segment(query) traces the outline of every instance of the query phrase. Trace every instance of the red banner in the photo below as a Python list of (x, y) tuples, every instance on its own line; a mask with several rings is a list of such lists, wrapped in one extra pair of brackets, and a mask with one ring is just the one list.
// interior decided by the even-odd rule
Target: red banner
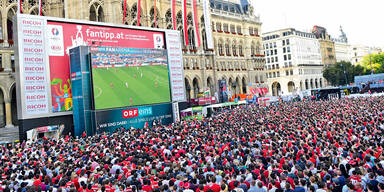
[(39, 0), (39, 14), (41, 17), (42, 13), (42, 0)]
[(116, 28), (112, 27), (96, 26), (71, 23), (54, 22), (48, 21), (47, 33), (52, 33), (56, 43), (55, 45), (50, 45), (48, 51), (50, 54), (49, 58), (50, 68), (51, 87), (52, 99), (52, 107), (54, 112), (67, 111), (71, 110), (70, 106), (64, 105), (68, 102), (71, 102), (72, 98), (70, 80), (69, 55), (68, 57), (69, 49), (83, 45), (88, 46), (92, 45), (103, 46), (115, 46), (131, 48), (136, 48), (151, 49), (164, 47), (164, 34), (161, 32), (146, 31), (131, 29)]
[(171, 6), (172, 20), (173, 30), (176, 30), (176, 3), (175, 1), (177, 0), (171, 0)]
[(124, 5), (123, 18), (123, 24), (125, 24), (126, 14), (127, 4), (127, 0), (124, 0)]
[(18, 0), (18, 12), (21, 13), (22, 13), (22, 0)]
[(188, 30), (187, 15), (187, 5), (186, 1), (188, 0), (183, 0), (182, 4), (183, 6), (183, 21), (184, 37), (184, 41), (186, 46), (190, 45), (189, 44), (188, 35)]
[(140, 26), (140, 22), (141, 10), (141, 0), (138, 0), (137, 7), (137, 26)]
[(199, 31), (198, 18), (197, 9), (196, 0), (191, 0), (191, 2), (193, 10), (192, 12), (193, 16), (194, 25), (195, 31), (194, 29), (195, 33), (195, 38), (197, 43), (197, 47), (200, 47), (200, 38)]
[(257, 94), (255, 90), (251, 87), (249, 87), (249, 89), (251, 93), (252, 96), (255, 96)]

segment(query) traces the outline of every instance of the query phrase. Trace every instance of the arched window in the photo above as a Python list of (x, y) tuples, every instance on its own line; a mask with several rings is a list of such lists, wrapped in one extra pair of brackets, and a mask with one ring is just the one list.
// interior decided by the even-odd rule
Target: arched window
[(256, 46), (256, 53), (257, 55), (261, 55), (261, 51), (260, 53), (261, 49), (261, 45), (259, 41)]
[(244, 55), (243, 52), (242, 42), (241, 44), (240, 42), (239, 47), (239, 55), (242, 56)]
[(169, 29), (173, 29), (172, 14), (171, 9), (168, 9), (165, 15), (166, 28)]
[(236, 44), (234, 41), (232, 45), (232, 50), (233, 56), (237, 56), (237, 49)]
[(251, 46), (251, 56), (255, 56), (255, 48), (253, 44)]
[(194, 49), (192, 50), (196, 49), (195, 42), (195, 37), (194, 30), (192, 27), (188, 29), (188, 40), (190, 49)]
[(225, 45), (226, 55), (229, 56), (230, 56), (230, 47), (228, 41)]
[(202, 29), (202, 33), (201, 31), (202, 35), (203, 47), (204, 50), (207, 50), (208, 49), (207, 40), (205, 29)]
[(90, 9), (90, 13), (89, 20), (92, 21), (103, 22), (104, 20), (104, 14), (103, 9), (100, 3), (96, 2), (95, 2), (91, 5)]
[(30, 15), (39, 15), (39, 11), (38, 8), (34, 8), (30, 13)]
[(216, 25), (216, 29), (218, 32), (222, 32), (222, 30), (221, 23), (217, 22)]
[[(137, 4), (135, 3), (132, 7), (130, 12), (131, 16), (132, 25), (137, 25), (137, 13), (138, 7), (137, 9)], [(143, 13), (142, 8), (140, 8), (140, 13), (141, 11), (140, 17), (140, 21), (141, 21)], [(141, 22), (139, 26), (142, 26)]]
[(251, 27), (249, 27), (249, 35), (253, 35), (253, 28)]
[(159, 24), (160, 16), (158, 9), (156, 7), (156, 24), (155, 21), (155, 9), (153, 6), (150, 11), (150, 15), (151, 25), (152, 28), (159, 28)]
[(182, 17), (182, 13), (183, 12), (179, 11), (176, 16), (176, 21), (177, 25), (182, 25), (183, 24)]
[(180, 30), (180, 35), (181, 41), (180, 42), (182, 43), (182, 47), (185, 48), (184, 35), (183, 27), (180, 25), (177, 29), (179, 32)]
[(15, 6), (11, 8), (10, 8), (7, 14), (7, 30), (8, 40), (9, 44), (13, 45), (13, 17), (16, 13), (17, 7)]
[(223, 45), (222, 41), (219, 41), (218, 46), (218, 52), (220, 56), (223, 56), (224, 54), (223, 49)]

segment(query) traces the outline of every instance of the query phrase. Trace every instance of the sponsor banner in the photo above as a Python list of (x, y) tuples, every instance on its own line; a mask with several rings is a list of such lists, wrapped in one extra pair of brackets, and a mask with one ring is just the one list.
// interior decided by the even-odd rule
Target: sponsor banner
[(183, 63), (181, 46), (180, 39), (180, 35), (178, 31), (169, 31), (166, 33), (168, 56), (169, 72), (170, 76), (171, 86), (172, 101), (175, 102), (181, 102), (186, 101), (185, 87), (184, 80), (184, 74)]
[(165, 104), (159, 104), (147, 106), (142, 106), (126, 108), (114, 109), (102, 111), (96, 111), (96, 123), (97, 131), (100, 132), (106, 131), (107, 132), (112, 132), (121, 127), (128, 128), (132, 127), (137, 128), (143, 128), (146, 126), (152, 126), (154, 120), (158, 121), (159, 119), (164, 124), (169, 124), (173, 122), (172, 115), (172, 107), (170, 102)]
[(64, 51), (63, 30), (62, 26), (58, 25), (48, 25), (47, 28), (46, 33), (47, 31), (48, 45), (48, 55), (51, 56), (64, 56)]
[(20, 95), (22, 111), (22, 115), (32, 116), (36, 116), (48, 114), (50, 106), (49, 105), (47, 78), (47, 70), (46, 51), (45, 46), (46, 42), (44, 32), (45, 21), (41, 18), (33, 18), (21, 17), (18, 24), (19, 62), (19, 72), (18, 79), (20, 90)]
[(206, 35), (207, 47), (209, 49), (214, 49), (213, 40), (212, 31), (210, 15), (210, 4), (209, 6), (210, 1), (206, 0), (207, 1), (203, 1), (203, 5), (204, 21), (205, 31)]
[(173, 118), (174, 122), (179, 122), (180, 120), (180, 115), (178, 103), (172, 103), (173, 114)]
[[(55, 38), (48, 38), (49, 42), (49, 45), (55, 45), (54, 49), (49, 48), (50, 57), (49, 58), (51, 86), (52, 104), (53, 112), (72, 111), (72, 88), (70, 81), (69, 58), (69, 49), (82, 45), (87, 46), (97, 45), (98, 46), (108, 46), (113, 47), (115, 46), (131, 48), (154, 49), (164, 49), (164, 37), (163, 32), (146, 31), (134, 29), (128, 29), (115, 27), (99, 26), (83, 24), (69, 23), (54, 21), (48, 21), (48, 24), (46, 32), (48, 34), (58, 34), (59, 37)], [(67, 105), (61, 105), (61, 103), (67, 103)]]

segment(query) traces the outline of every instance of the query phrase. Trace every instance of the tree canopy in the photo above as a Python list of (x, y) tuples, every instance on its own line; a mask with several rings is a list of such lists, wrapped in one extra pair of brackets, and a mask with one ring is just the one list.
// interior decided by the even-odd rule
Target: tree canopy
[(350, 62), (340, 61), (342, 62), (338, 62), (334, 65), (331, 65), (326, 68), (325, 69), (323, 73), (324, 78), (326, 78), (329, 83), (335, 86), (346, 85), (347, 85), (354, 82), (354, 77), (359, 75), (363, 75), (364, 73), (364, 69), (362, 66), (358, 65), (354, 66)]
[(370, 54), (363, 57), (362, 61), (357, 64), (361, 65), (364, 69), (366, 74), (370, 74), (371, 72), (371, 64), (369, 63), (372, 63), (372, 67), (374, 71), (374, 73), (384, 73), (384, 52), (380, 52), (382, 53), (372, 54)]

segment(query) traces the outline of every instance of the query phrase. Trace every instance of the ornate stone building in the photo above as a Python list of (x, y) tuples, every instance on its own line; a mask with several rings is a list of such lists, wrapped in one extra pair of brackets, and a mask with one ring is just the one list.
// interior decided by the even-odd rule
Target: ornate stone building
[[(188, 0), (187, 9), (187, 22), (190, 46), (183, 46), (186, 91), (188, 99), (197, 97), (199, 92), (209, 89), (213, 97), (218, 90), (217, 81), (225, 78), (233, 93), (246, 93), (249, 84), (260, 87), (264, 87), (265, 76), (264, 71), (264, 56), (259, 35), (261, 23), (258, 17), (254, 16), (252, 6), (245, 0), (210, 0), (210, 10), (213, 34), (214, 49), (207, 49), (207, 37), (205, 33), (203, 9), (203, 0), (198, 0), (197, 8), (199, 31), (202, 46), (196, 47), (192, 17), (192, 10)], [(137, 0), (128, 0), (124, 17), (124, 0), (42, 0), (42, 14), (46, 16), (95, 21), (131, 25), (137, 25), (137, 15), (138, 9)], [(1, 59), (0, 66), (0, 127), (17, 125), (14, 62), (12, 19), (17, 12), (17, 0), (0, 0), (1, 23), (0, 46)], [(158, 0), (155, 9), (154, 0), (141, 0), (140, 15), (140, 26), (172, 29), (170, 0)], [(38, 15), (38, 0), (22, 0), (22, 13)], [(176, 30), (183, 31), (181, 4), (180, 0), (176, 0)], [(125, 16), (125, 23), (122, 22)], [(155, 17), (157, 25), (155, 25)]]

